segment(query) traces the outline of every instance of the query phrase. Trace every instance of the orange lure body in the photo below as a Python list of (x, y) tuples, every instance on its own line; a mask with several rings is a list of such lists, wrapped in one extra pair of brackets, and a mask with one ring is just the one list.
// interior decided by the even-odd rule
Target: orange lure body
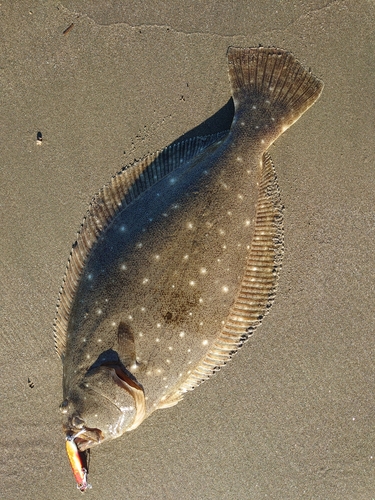
[(78, 449), (74, 441), (74, 436), (66, 436), (66, 449), (69, 460), (75, 479), (77, 483), (77, 488), (83, 492), (92, 486), (87, 483), (87, 473), (86, 469), (82, 466), (82, 462), (79, 454)]

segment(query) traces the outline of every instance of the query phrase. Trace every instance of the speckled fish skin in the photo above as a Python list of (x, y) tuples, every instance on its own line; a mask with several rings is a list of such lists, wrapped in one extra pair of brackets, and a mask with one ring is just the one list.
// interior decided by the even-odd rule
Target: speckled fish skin
[(282, 210), (274, 169), (267, 150), (274, 140), (302, 115), (320, 95), (323, 85), (289, 53), (280, 49), (254, 49), (228, 48), (229, 75), (236, 112), (230, 131), (215, 137), (197, 138), (149, 157), (121, 172), (94, 198), (72, 251), (60, 296), (55, 325), (56, 346), (64, 365), (63, 398), (64, 430), (70, 437), (79, 432), (76, 443), (80, 451), (133, 429), (155, 410), (175, 405), (186, 391), (193, 389), (228, 361), (259, 324), (272, 303), (282, 256)]

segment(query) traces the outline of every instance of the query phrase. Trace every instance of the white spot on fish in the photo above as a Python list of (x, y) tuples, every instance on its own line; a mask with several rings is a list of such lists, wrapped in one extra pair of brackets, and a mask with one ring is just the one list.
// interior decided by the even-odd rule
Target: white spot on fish
[(226, 293), (230, 290), (229, 289), (228, 286), (223, 286), (222, 289), (223, 292)]
[(200, 274), (204, 274), (203, 275), (207, 273), (207, 269), (203, 267), (201, 268), (200, 269)]
[(250, 226), (251, 222), (251, 221), (247, 219), (246, 221), (245, 219), (245, 226)]
[(195, 286), (196, 284), (196, 282), (192, 280), (189, 282), (190, 286)]
[(203, 298), (199, 298), (199, 303), (202, 304), (203, 302)]
[(89, 281), (93, 280), (93, 274), (91, 273), (89, 273), (87, 277), (87, 278)]
[(102, 308), (101, 310), (100, 308), (96, 310), (97, 315), (101, 315), (103, 311), (102, 312)]
[(192, 230), (193, 228), (194, 227), (192, 222), (188, 222), (187, 225), (187, 229)]
[(156, 338), (155, 340), (158, 344), (160, 342), (160, 338)]
[(185, 336), (185, 332), (183, 331), (182, 331), (179, 333), (179, 337), (182, 338), (186, 337)]
[(146, 284), (149, 283), (149, 278), (145, 278), (142, 280), (142, 284)]
[(208, 345), (208, 340), (203, 340), (202, 343), (203, 347), (204, 346)]
[(127, 265), (125, 264), (121, 264), (120, 269), (123, 270), (127, 270)]
[(143, 247), (143, 243), (142, 242), (138, 242), (136, 245), (137, 248), (142, 248)]
[(155, 260), (158, 260), (156, 261), (160, 260), (160, 256), (161, 255), (157, 254), (154, 256)]

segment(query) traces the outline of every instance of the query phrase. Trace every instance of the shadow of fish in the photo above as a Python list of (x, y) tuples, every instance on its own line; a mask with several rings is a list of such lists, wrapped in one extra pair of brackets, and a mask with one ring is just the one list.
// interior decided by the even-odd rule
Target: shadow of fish
[(267, 148), (307, 110), (321, 94), (323, 84), (300, 64), (288, 51), (271, 48), (232, 48), (228, 49), (229, 75), (236, 114), (229, 132), (181, 142), (152, 155), (122, 171), (93, 198), (72, 250), (60, 295), (55, 322), (55, 347), (63, 362), (63, 398), (64, 429), (70, 445), (81, 451), (134, 429), (155, 410), (172, 406), (226, 363), (260, 323), (272, 304), (283, 252), (282, 208), (274, 169)]

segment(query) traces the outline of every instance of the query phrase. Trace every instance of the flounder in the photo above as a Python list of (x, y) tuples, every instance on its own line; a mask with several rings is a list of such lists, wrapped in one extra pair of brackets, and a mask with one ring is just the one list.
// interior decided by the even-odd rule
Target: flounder
[[(267, 151), (271, 144), (315, 102), (323, 88), (322, 82), (305, 69), (290, 52), (274, 48), (230, 48), (228, 52), (229, 77), (235, 109), (231, 130), (217, 135), (195, 138), (172, 145), (122, 170), (93, 199), (72, 249), (60, 294), (54, 326), (56, 349), (63, 362), (63, 426), (74, 461), (78, 453), (104, 441), (116, 438), (133, 429), (156, 410), (172, 406), (223, 366), (242, 345), (260, 323), (272, 304), (283, 253), (282, 207), (273, 164)], [(82, 480), (86, 484), (84, 472), (77, 470)]]

